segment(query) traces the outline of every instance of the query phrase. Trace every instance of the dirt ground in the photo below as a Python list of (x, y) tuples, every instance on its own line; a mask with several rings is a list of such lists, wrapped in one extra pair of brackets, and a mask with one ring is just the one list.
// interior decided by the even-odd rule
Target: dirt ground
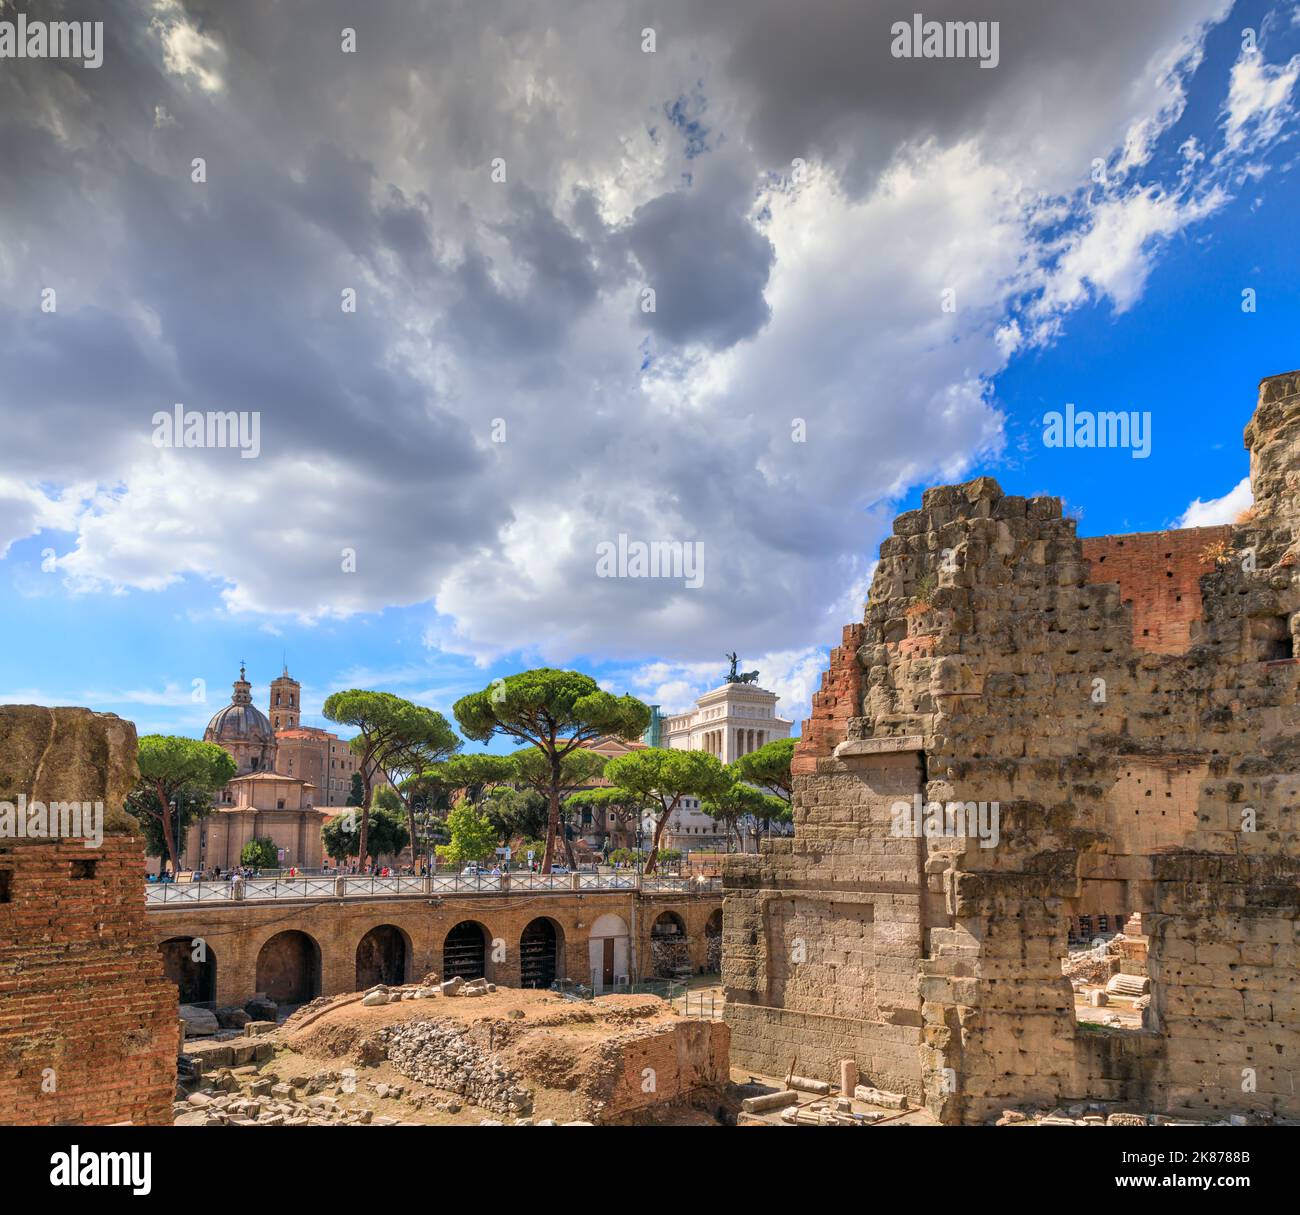
[[(358, 994), (304, 1006), (271, 1036), (275, 1055), (256, 1069), (243, 1069), (241, 1088), (266, 1075), (303, 1093), (319, 1074), (356, 1070), (356, 1093), (331, 1085), (325, 1088), (343, 1115), (368, 1110), (372, 1124), (476, 1125), (486, 1118), (511, 1123), (514, 1118), (476, 1106), (454, 1093), (437, 1090), (401, 1074), (370, 1041), (378, 1030), (409, 1021), (457, 1021), (467, 1026), (471, 1039), (519, 1076), (533, 1094), (532, 1122), (550, 1119), (560, 1123), (589, 1118), (589, 1081), (609, 1064), (609, 1048), (621, 1035), (649, 1033), (682, 1021), (681, 1013), (656, 996), (612, 995), (593, 1001), (573, 1001), (551, 992), (500, 988), (481, 997), (439, 997), (364, 1007)], [(698, 1108), (679, 1102), (635, 1114), (635, 1121), (642, 1124), (717, 1125), (718, 1100)], [(450, 1100), (463, 1103), (455, 1112), (433, 1108)]]

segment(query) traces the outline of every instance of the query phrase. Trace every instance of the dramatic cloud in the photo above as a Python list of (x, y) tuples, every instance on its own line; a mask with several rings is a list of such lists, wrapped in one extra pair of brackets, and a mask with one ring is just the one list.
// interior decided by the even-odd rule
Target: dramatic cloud
[[(857, 609), (890, 501), (923, 480), (956, 477), (1003, 445), (1003, 415), (989, 385), (1019, 345), (1052, 340), (1070, 311), (1091, 299), (1131, 308), (1162, 245), (1224, 204), (1231, 161), (1279, 139), (1296, 67), (1239, 62), (1225, 104), (1220, 157), (1188, 156), (1167, 181), (1152, 168), (1155, 148), (1179, 117), (1207, 29), (1227, 12), (1224, 0), (987, 5), (1001, 25), (1000, 65), (890, 58), (889, 11), (831, 0), (721, 0), (717, 4), (472, 0), (365, 7), (343, 0), (123, 0), (106, 23), (103, 67), (15, 60), (0, 75), (0, 349), (7, 471), (0, 485), (0, 545), (47, 532), (70, 593), (153, 592), (195, 579), (229, 612), (314, 619), (427, 603), (429, 644), (482, 659), (514, 651), (554, 662), (590, 655), (632, 664), (652, 653), (671, 664), (636, 685), (679, 708), (710, 680), (724, 648), (756, 655), (789, 712), (804, 713), (820, 648)], [(154, 446), (152, 418), (175, 406), (259, 416), (261, 453)], [(698, 550), (703, 578), (599, 577), (596, 548), (619, 538)], [(967, 15), (945, 0), (926, 16)], [(356, 53), (341, 50), (343, 29), (356, 29)]]

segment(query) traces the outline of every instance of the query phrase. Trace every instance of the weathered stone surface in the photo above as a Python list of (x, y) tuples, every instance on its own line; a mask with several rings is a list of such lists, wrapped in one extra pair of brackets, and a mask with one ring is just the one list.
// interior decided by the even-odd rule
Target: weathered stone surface
[[(165, 980), (157, 943), (146, 923), (140, 884), (145, 851), (139, 825), (121, 806), (137, 777), (135, 728), (116, 716), (83, 709), (0, 705), (0, 803), (54, 806), (60, 837), (18, 837), (12, 822), (0, 842), (0, 866), (7, 891), (0, 942), (0, 1005), (8, 1014), (0, 1024), (0, 1124), (170, 1124), (180, 1037), (176, 987)], [(88, 815), (74, 822), (71, 802), (87, 805)], [(103, 836), (99, 838), (96, 803), (102, 803)]]
[[(793, 1058), (812, 1075), (833, 1075), (847, 1058), (875, 1085), (921, 1101), (943, 1121), (981, 1122), (1014, 1105), (1052, 1107), (1080, 1097), (1179, 1114), (1300, 1116), (1300, 1090), (1286, 1061), (1300, 1050), (1300, 988), (1295, 930), (1300, 908), (1300, 372), (1265, 379), (1247, 434), (1255, 507), (1231, 526), (1081, 540), (1057, 499), (1011, 499), (989, 478), (929, 490), (884, 543), (862, 622), (845, 628), (795, 753), (794, 836), (726, 861), (723, 971), (734, 1066), (782, 1076)], [(1063, 963), (1072, 918), (1106, 913), (1135, 943), (1098, 960), (1102, 984), (1116, 971), (1150, 976), (1141, 1030), (1079, 1025)]]
[(219, 1019), (212, 1011), (191, 1005), (185, 1004), (179, 1006), (178, 1015), (184, 1023), (186, 1039), (214, 1035), (220, 1027)]

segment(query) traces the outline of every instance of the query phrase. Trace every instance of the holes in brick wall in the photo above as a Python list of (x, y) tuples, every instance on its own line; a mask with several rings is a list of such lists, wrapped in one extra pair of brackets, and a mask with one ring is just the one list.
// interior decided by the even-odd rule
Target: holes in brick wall
[(12, 884), (13, 870), (0, 869), (0, 904), (11, 902)]
[(70, 862), (70, 879), (75, 880), (89, 880), (94, 879), (96, 872), (97, 860), (75, 859)]

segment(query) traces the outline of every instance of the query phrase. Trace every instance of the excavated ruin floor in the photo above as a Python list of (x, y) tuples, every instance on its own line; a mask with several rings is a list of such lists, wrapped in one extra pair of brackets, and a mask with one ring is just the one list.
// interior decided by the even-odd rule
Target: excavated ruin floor
[[(271, 1125), (372, 1124), (468, 1125), (583, 1121), (592, 1119), (592, 1083), (608, 1071), (621, 1045), (692, 1021), (655, 996), (612, 995), (593, 1001), (573, 1001), (551, 992), (500, 988), (475, 997), (445, 995), (363, 1007), (361, 993), (314, 1001), (259, 1041), (271, 1044), (270, 1057), (255, 1066), (206, 1068), (196, 1094), (178, 1094), (174, 1120), (180, 1125)], [(495, 1091), (526, 1090), (530, 1098), (525, 1109), (503, 1108), (500, 1100), (484, 1105), (450, 1087), (440, 1088), (402, 1073), (387, 1055), (385, 1036), (431, 1022), (443, 1040), (463, 1042), (488, 1075), (490, 1086), (497, 1071), (514, 1080), (501, 1079)], [(640, 1124), (715, 1125), (740, 1105), (723, 1084), (690, 1100), (669, 1100), (645, 1110), (608, 1111), (604, 1121), (632, 1121)], [(465, 1029), (463, 1037), (446, 1037), (451, 1026)]]

